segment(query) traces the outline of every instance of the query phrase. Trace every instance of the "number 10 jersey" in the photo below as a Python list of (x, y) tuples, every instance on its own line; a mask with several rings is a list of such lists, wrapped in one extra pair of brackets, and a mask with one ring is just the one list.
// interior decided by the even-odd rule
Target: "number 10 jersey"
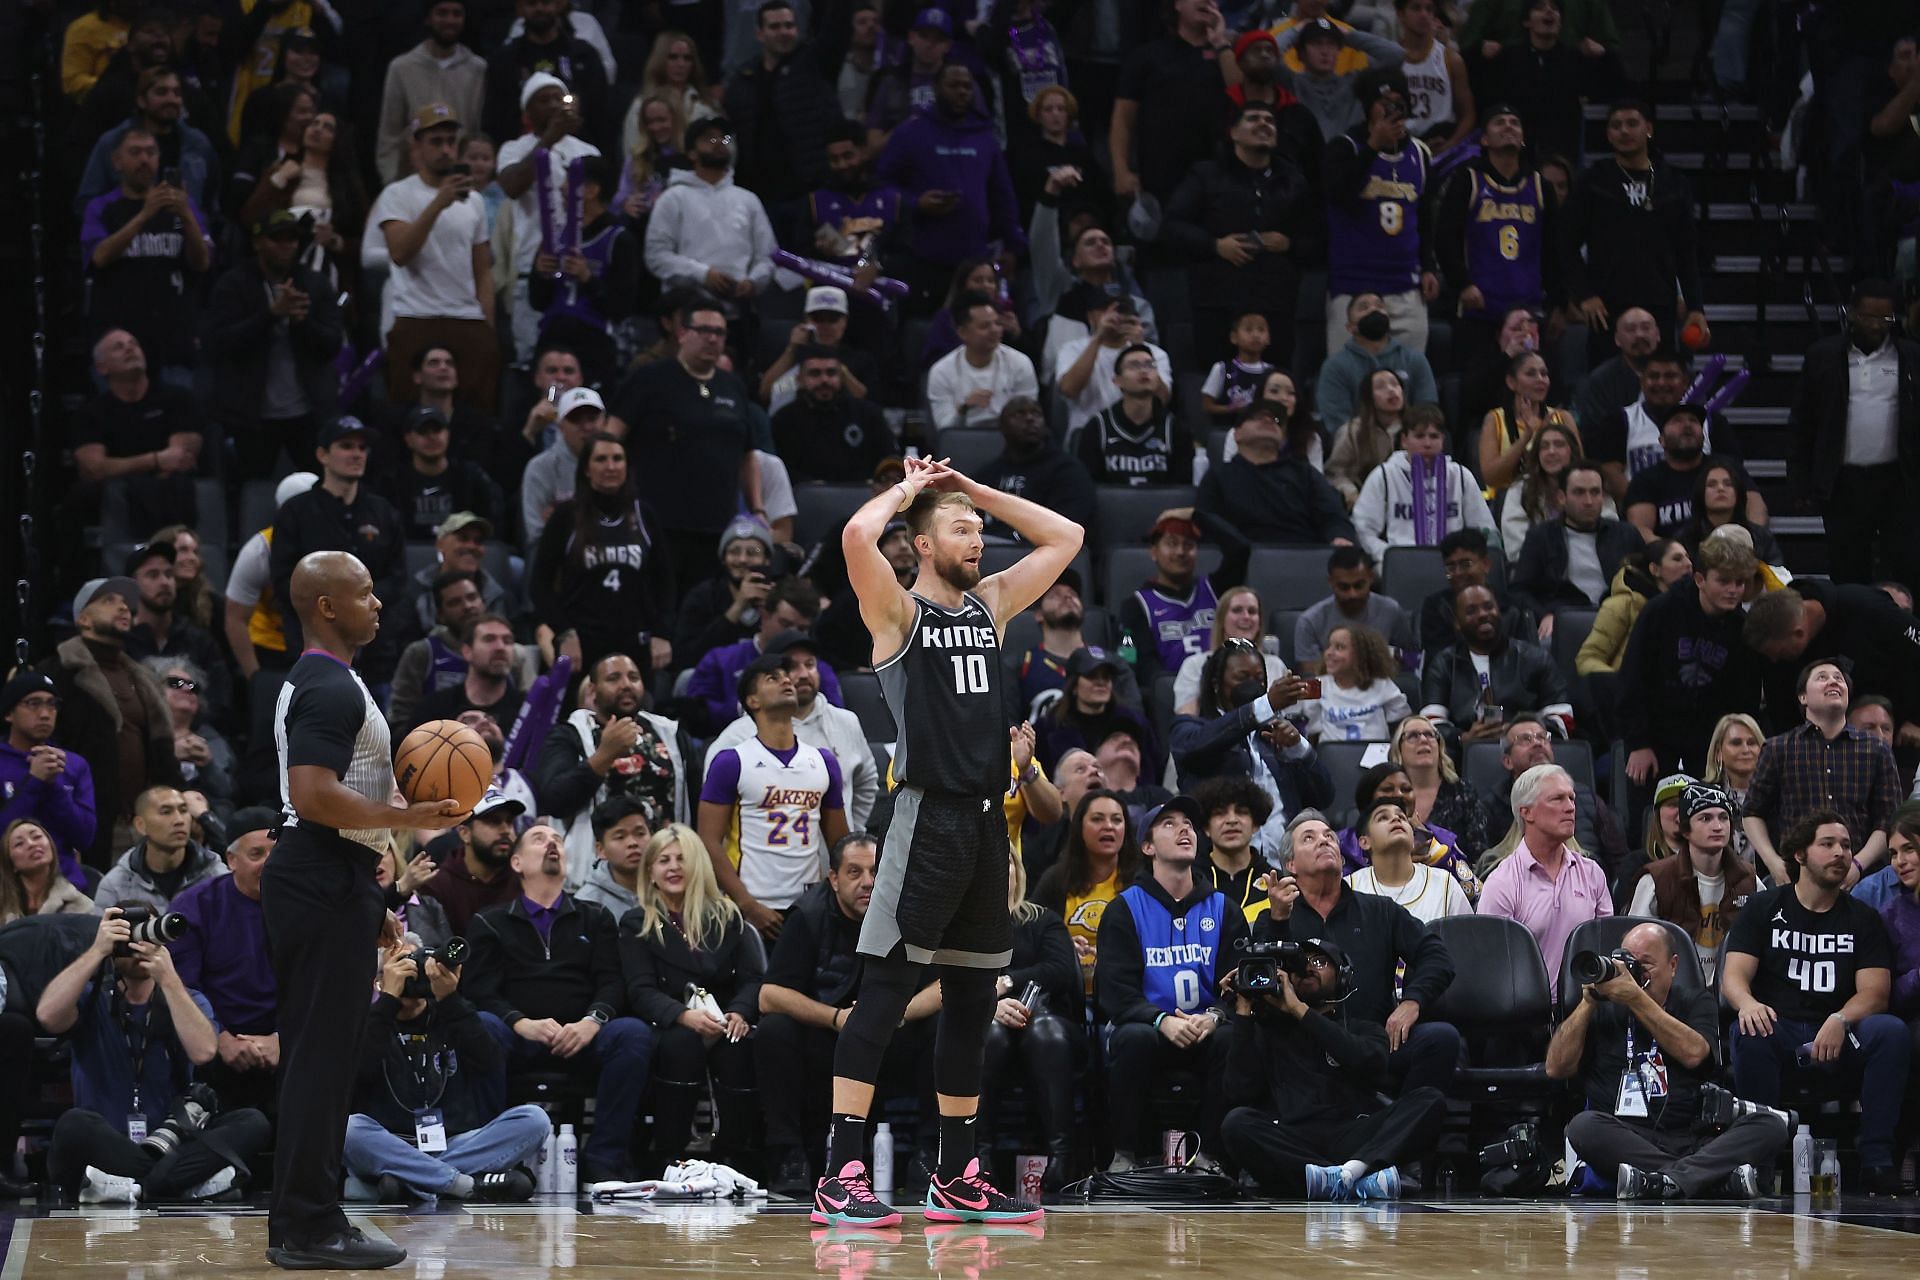
[(1007, 712), (1001, 687), (1001, 646), (992, 613), (970, 592), (957, 610), (948, 610), (916, 595), (914, 621), (902, 650), (875, 669), (882, 691), (896, 723), (897, 739), (892, 758), (896, 782), (931, 792), (973, 797), (998, 797), (1006, 791), (1008, 760)]

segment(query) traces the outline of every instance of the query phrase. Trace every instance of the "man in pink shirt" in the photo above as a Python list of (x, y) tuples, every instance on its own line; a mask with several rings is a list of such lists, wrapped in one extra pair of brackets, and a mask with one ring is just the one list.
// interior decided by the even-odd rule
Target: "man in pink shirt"
[(1526, 770), (1512, 785), (1511, 800), (1514, 817), (1523, 832), (1518, 847), (1487, 877), (1478, 908), (1480, 914), (1502, 916), (1519, 922), (1534, 935), (1546, 965), (1550, 988), (1556, 994), (1566, 940), (1578, 925), (1613, 913), (1604, 873), (1597, 863), (1567, 846), (1576, 825), (1575, 789), (1570, 775), (1558, 765), (1540, 764)]

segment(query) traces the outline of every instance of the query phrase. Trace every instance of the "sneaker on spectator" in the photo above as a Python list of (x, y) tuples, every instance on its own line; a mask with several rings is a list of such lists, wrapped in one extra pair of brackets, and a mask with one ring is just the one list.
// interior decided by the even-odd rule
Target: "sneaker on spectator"
[(1728, 1198), (1748, 1200), (1757, 1198), (1760, 1194), (1759, 1172), (1754, 1164), (1741, 1164), (1727, 1175), (1721, 1189)]
[(481, 1174), (474, 1179), (474, 1187), (470, 1199), (498, 1203), (527, 1201), (535, 1192), (535, 1181), (523, 1170), (517, 1167), (504, 1171)]
[(1616, 1197), (1621, 1200), (1677, 1198), (1682, 1194), (1678, 1186), (1667, 1174), (1648, 1172), (1624, 1163), (1618, 1166), (1616, 1177)]
[(1345, 1180), (1341, 1165), (1317, 1166), (1308, 1164), (1304, 1166), (1307, 1195), (1307, 1200), (1340, 1203), (1351, 1202), (1354, 1198), (1353, 1186)]
[(1372, 1172), (1361, 1178), (1353, 1187), (1357, 1199), (1364, 1201), (1389, 1201), (1399, 1199), (1401, 1192), (1401, 1177), (1396, 1166), (1388, 1166)]
[(141, 1194), (140, 1185), (132, 1178), (111, 1175), (89, 1164), (85, 1169), (78, 1197), (81, 1204), (137, 1204)]

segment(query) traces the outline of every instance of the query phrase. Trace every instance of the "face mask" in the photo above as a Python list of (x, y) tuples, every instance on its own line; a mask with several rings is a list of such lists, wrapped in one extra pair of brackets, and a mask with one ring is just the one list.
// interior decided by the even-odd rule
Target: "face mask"
[(1263, 680), (1256, 678), (1241, 681), (1230, 690), (1230, 701), (1234, 709), (1249, 705), (1258, 700), (1267, 690), (1267, 685)]
[(1355, 327), (1358, 335), (1366, 341), (1378, 341), (1387, 337), (1392, 326), (1389, 315), (1383, 311), (1369, 313), (1358, 320)]

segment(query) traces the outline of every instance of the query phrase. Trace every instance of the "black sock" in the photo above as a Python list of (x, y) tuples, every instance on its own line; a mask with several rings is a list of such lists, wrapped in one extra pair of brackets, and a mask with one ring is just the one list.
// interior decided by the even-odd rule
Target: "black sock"
[(975, 1158), (975, 1115), (961, 1116), (950, 1116), (942, 1114), (939, 1118), (939, 1148), (937, 1162), (937, 1174), (944, 1180), (950, 1180), (964, 1173), (969, 1161)]
[(841, 1169), (849, 1162), (866, 1163), (866, 1136), (867, 1122), (866, 1117), (837, 1113), (832, 1116), (826, 1144), (826, 1172), (828, 1177), (837, 1177)]

